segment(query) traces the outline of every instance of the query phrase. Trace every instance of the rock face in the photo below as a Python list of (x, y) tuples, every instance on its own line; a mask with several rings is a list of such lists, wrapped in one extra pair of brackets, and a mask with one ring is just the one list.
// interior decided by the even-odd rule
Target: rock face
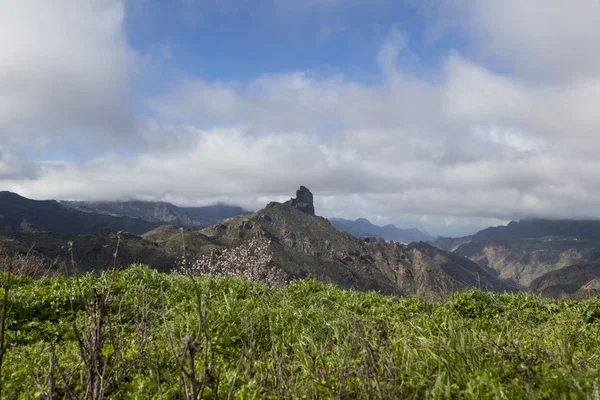
[(291, 199), (284, 204), (290, 205), (303, 212), (311, 215), (315, 215), (315, 212), (313, 200), (313, 195), (307, 187), (301, 186), (296, 192), (296, 198)]
[[(499, 278), (512, 281), (523, 289), (527, 289), (531, 284), (532, 290), (542, 292), (537, 286), (546, 281), (551, 282), (553, 287), (560, 283), (551, 272), (573, 265), (586, 265), (600, 260), (600, 220), (555, 220), (531, 219), (518, 222), (514, 221), (505, 226), (487, 228), (473, 235), (459, 238), (440, 238), (433, 244), (439, 248), (456, 253), (475, 262), (484, 268), (494, 271)], [(562, 291), (556, 287), (551, 290), (553, 296)], [(571, 293), (575, 286), (569, 286), (564, 292)], [(559, 275), (561, 280), (567, 279), (567, 275)], [(543, 289), (544, 295), (551, 292)], [(536, 281), (543, 276), (543, 281)], [(588, 281), (577, 284), (580, 286)]]

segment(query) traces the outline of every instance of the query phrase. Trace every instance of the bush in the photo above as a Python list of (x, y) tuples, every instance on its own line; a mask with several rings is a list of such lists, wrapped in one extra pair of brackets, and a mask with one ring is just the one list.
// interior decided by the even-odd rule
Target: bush
[(254, 239), (246, 244), (229, 249), (212, 249), (209, 254), (203, 255), (189, 263), (185, 257), (177, 264), (173, 271), (176, 273), (186, 275), (233, 277), (244, 277), (251, 281), (264, 283), (270, 286), (280, 286), (286, 283), (288, 276), (283, 270), (271, 266), (272, 257), (268, 250), (270, 242), (262, 242), (257, 239)]
[(54, 275), (54, 271), (50, 267), (48, 261), (41, 257), (29, 253), (25, 254), (2, 252), (4, 253), (0, 253), (0, 271), (7, 272), (16, 275), (27, 276), (33, 278), (37, 278)]

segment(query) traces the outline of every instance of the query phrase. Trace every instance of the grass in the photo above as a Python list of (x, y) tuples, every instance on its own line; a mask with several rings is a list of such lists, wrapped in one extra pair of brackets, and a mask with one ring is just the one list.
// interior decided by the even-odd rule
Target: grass
[[(120, 272), (67, 278), (58, 276), (36, 280), (12, 276), (6, 324), (6, 352), (2, 374), (4, 398), (96, 398), (125, 399), (229, 398), (242, 399), (283, 398), (416, 398), (485, 398), (569, 399), (600, 398), (600, 297), (582, 301), (550, 300), (530, 294), (495, 294), (472, 291), (455, 294), (443, 302), (429, 302), (415, 298), (400, 298), (343, 290), (308, 279), (275, 289), (241, 279), (225, 278), (199, 279), (163, 274), (139, 265)], [(100, 382), (103, 391), (92, 397), (90, 381)]]

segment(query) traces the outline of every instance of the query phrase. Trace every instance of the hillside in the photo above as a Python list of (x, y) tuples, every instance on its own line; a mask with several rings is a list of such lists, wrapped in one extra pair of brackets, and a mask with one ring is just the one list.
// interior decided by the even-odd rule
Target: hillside
[(459, 254), (498, 274), (500, 278), (512, 281), (520, 287), (526, 288), (537, 278), (545, 274), (570, 265), (591, 263), (600, 259), (600, 220), (554, 220), (532, 219), (511, 222), (506, 226), (493, 227), (482, 230), (473, 235), (459, 238), (440, 238), (433, 243), (436, 247)]
[[(464, 278), (469, 274), (462, 265), (455, 270), (446, 271), (432, 259), (417, 249), (397, 243), (368, 242), (336, 229), (327, 219), (314, 215), (311, 193), (305, 188), (301, 188), (294, 199), (282, 204), (273, 202), (252, 216), (230, 218), (217, 225), (203, 229), (199, 233), (226, 247), (237, 246), (257, 237), (271, 240), (270, 250), (273, 255), (273, 263), (296, 278), (313, 277), (326, 282), (334, 282), (343, 287), (365, 290), (377, 290), (386, 293), (405, 295), (418, 295), (434, 298), (444, 296), (453, 291), (475, 286), (475, 282)], [(487, 282), (488, 288), (494, 290), (503, 290), (507, 287), (496, 278), (482, 270), (483, 279)], [(303, 200), (310, 198), (310, 202)]]
[(234, 216), (250, 214), (250, 212), (240, 207), (223, 204), (218, 204), (202, 207), (179, 207), (166, 202), (125, 201), (108, 202), (110, 201), (94, 202), (72, 201), (62, 201), (61, 203), (71, 208), (80, 209), (92, 210), (113, 215), (118, 215), (142, 219), (163, 225), (168, 224), (186, 228), (186, 229), (197, 230), (216, 223), (221, 220)]
[(436, 237), (430, 235), (417, 229), (400, 229), (391, 224), (383, 226), (374, 225), (368, 220), (364, 218), (360, 218), (353, 221), (339, 218), (331, 218), (330, 221), (333, 226), (357, 237), (367, 237), (372, 236), (407, 244), (407, 243), (423, 241), (425, 242), (436, 240)]
[[(55, 277), (37, 280), (22, 277), (12, 278), (6, 328), (7, 351), (3, 359), (4, 399), (36, 398), (86, 398), (86, 389), (100, 383), (105, 399), (183, 399), (187, 398), (250, 399), (277, 398), (288, 399), (596, 399), (600, 369), (599, 302), (597, 298), (576, 302), (545, 299), (529, 294), (497, 294), (472, 291), (457, 293), (441, 303), (344, 290), (309, 279), (274, 289), (242, 279), (199, 278), (194, 281), (185, 276), (159, 273), (141, 265), (123, 271), (73, 278)], [(97, 340), (98, 346), (81, 348), (77, 339)]]
[(43, 232), (50, 232), (74, 234), (87, 234), (103, 229), (123, 230), (131, 233), (140, 234), (155, 228), (160, 224), (139, 219), (122, 216), (114, 216), (95, 212), (91, 210), (78, 210), (67, 207), (53, 200), (39, 201), (31, 200), (12, 192), (2, 191), (0, 195), (0, 232), (22, 232), (26, 233)]

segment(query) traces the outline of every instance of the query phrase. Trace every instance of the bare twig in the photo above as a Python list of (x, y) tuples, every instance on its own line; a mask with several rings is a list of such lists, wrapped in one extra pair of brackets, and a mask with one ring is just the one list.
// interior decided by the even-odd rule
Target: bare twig
[(117, 242), (115, 251), (113, 255), (114, 256), (113, 265), (113, 270), (116, 271), (117, 269), (117, 260), (120, 243), (121, 239), (122, 231), (118, 231), (120, 232), (117, 232)]
[(7, 348), (5, 340), (6, 320), (8, 305), (10, 285), (10, 274), (8, 274), (5, 281), (4, 290), (4, 296), (1, 315), (0, 316), (0, 397), (2, 396), (3, 384), (2, 369), (4, 356)]

